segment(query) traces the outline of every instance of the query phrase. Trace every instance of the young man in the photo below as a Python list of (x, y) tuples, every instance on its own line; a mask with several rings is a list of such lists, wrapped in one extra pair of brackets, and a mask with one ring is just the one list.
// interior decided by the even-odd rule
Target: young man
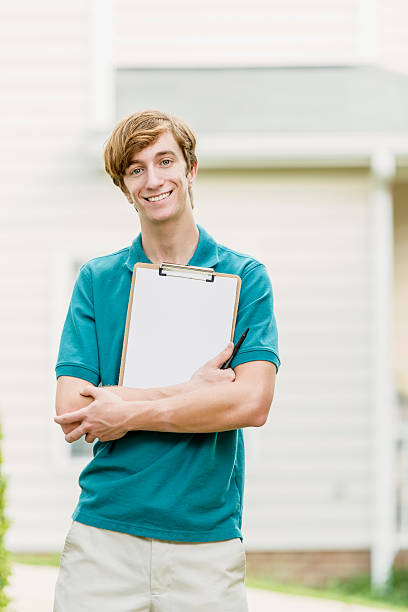
[[(193, 220), (192, 185), (197, 173), (194, 134), (180, 119), (155, 111), (147, 111), (130, 116), (116, 127), (105, 148), (105, 168), (138, 213), (142, 231), (129, 248), (89, 261), (80, 270), (63, 330), (57, 366), (56, 422), (61, 426), (69, 443), (84, 435), (87, 442), (95, 442), (93, 458), (80, 475), (81, 494), (65, 544), (55, 596), (54, 612), (244, 612), (247, 608), (244, 583), (245, 559), (241, 530), (244, 466), (243, 427), (264, 425), (273, 396), (276, 371), (280, 365), (271, 284), (262, 263), (219, 244)], [(249, 326), (248, 337), (227, 371), (219, 368), (232, 353), (233, 343), (197, 371), (188, 382), (174, 387), (147, 389), (117, 387), (132, 271), (135, 262), (164, 262), (215, 268), (219, 272), (239, 274), (242, 281), (236, 324), (235, 339)]]

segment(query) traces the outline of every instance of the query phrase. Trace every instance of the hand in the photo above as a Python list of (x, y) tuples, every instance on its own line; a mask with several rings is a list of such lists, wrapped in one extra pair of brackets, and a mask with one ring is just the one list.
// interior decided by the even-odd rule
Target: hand
[(220, 352), (217, 356), (207, 362), (196, 371), (192, 376), (189, 382), (193, 384), (211, 384), (221, 382), (233, 382), (235, 379), (235, 373), (230, 367), (224, 370), (220, 369), (223, 364), (232, 354), (234, 346), (233, 342), (230, 342), (224, 350)]
[(65, 435), (65, 440), (70, 443), (79, 439), (85, 434), (85, 441), (91, 443), (97, 438), (102, 442), (123, 437), (128, 431), (125, 424), (128, 413), (126, 402), (116, 395), (102, 388), (87, 385), (81, 392), (82, 396), (92, 397), (93, 401), (88, 406), (76, 411), (58, 416), (54, 418), (55, 422), (61, 425), (66, 425), (78, 422), (77, 427)]

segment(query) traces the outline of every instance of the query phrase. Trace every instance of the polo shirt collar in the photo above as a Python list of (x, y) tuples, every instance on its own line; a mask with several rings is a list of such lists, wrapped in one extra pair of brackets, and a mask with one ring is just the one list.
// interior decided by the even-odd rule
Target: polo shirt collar
[[(201, 226), (197, 225), (199, 232), (199, 240), (195, 251), (192, 257), (188, 263), (190, 265), (202, 267), (212, 267), (219, 262), (218, 247), (216, 241)], [(142, 263), (152, 263), (145, 254), (142, 244), (142, 235), (140, 233), (131, 244), (128, 257), (125, 263), (129, 270), (133, 272), (134, 265), (139, 262)]]

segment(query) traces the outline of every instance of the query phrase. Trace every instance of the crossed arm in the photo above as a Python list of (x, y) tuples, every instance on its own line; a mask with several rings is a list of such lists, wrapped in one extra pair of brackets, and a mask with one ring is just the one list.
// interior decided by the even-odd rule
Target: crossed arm
[(57, 386), (56, 407), (57, 416), (54, 420), (62, 427), (67, 442), (73, 442), (85, 434), (86, 442), (93, 442), (97, 437), (102, 442), (119, 438), (133, 430), (144, 430), (168, 432), (217, 432), (251, 426), (262, 426), (266, 421), (273, 397), (276, 371), (274, 364), (266, 361), (255, 361), (242, 364), (231, 370), (220, 370), (220, 365), (230, 356), (233, 346), (231, 342), (226, 349), (199, 369), (188, 382), (179, 385), (154, 389), (134, 389), (123, 387), (95, 387), (82, 379), (66, 376), (59, 377)]

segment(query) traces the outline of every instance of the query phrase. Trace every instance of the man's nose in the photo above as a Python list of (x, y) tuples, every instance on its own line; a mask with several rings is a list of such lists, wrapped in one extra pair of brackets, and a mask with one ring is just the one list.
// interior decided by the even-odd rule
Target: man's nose
[(152, 190), (158, 187), (163, 184), (163, 178), (161, 173), (159, 169), (153, 166), (146, 168), (146, 188)]

